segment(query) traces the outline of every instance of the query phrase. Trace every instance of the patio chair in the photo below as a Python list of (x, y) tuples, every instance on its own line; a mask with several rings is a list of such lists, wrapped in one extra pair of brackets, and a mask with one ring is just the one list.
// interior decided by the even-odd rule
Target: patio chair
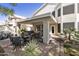
[(42, 34), (41, 36), (40, 32), (36, 32), (38, 33), (34, 33), (34, 38), (37, 39), (38, 42), (42, 42), (43, 44)]
[(34, 31), (28, 31), (21, 34), (22, 39), (23, 37), (24, 45), (27, 44), (31, 39), (32, 41)]
[(23, 44), (23, 39), (21, 37), (17, 36), (13, 37), (10, 38), (10, 39), (14, 48), (14, 50), (18, 48), (22, 48), (21, 47)]

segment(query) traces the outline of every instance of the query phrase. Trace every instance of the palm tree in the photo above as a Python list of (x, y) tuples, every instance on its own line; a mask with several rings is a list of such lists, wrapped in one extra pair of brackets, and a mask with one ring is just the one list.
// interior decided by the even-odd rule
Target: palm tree
[[(14, 10), (10, 8), (0, 5), (0, 14), (7, 15), (13, 15), (14, 14)], [(16, 3), (10, 3), (11, 6), (16, 6)]]

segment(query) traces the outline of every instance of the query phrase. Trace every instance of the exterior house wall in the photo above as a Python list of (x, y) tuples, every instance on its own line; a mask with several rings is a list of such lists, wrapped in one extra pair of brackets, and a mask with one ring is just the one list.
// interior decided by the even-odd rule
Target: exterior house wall
[(18, 34), (19, 27), (18, 26), (17, 22), (23, 21), (24, 20), (18, 17), (12, 16), (7, 19), (7, 24), (8, 24), (10, 25), (6, 26), (8, 28), (8, 32), (9, 30), (12, 34), (16, 35), (14, 34)]
[(69, 14), (67, 15), (63, 15), (63, 20), (64, 24), (66, 22), (75, 22), (75, 15), (73, 14)]
[[(75, 17), (74, 13), (70, 13), (72, 14), (68, 14), (64, 15), (63, 13), (63, 22), (73, 22), (75, 21), (75, 19), (74, 15)], [(59, 24), (61, 21), (61, 15), (58, 17), (59, 16), (55, 17), (57, 20)], [(72, 6), (69, 7), (73, 8), (72, 7), (73, 5), (72, 4), (68, 3), (70, 4), (66, 3), (65, 4), (61, 4), (64, 6), (61, 8), (71, 5), (72, 5)], [(57, 7), (56, 11), (58, 15), (58, 10), (60, 7), (62, 5), (59, 5), (59, 7)], [(64, 10), (61, 12), (65, 13), (69, 13), (67, 12), (65, 12), (69, 9), (66, 10), (66, 8), (64, 12)], [(70, 11), (71, 11), (71, 10), (70, 9)], [(73, 12), (73, 11), (72, 10), (72, 12)], [(72, 21), (71, 20), (72, 18)]]
[[(75, 11), (74, 7), (75, 9), (75, 4), (71, 3), (63, 3), (65, 4), (60, 5), (62, 4), (58, 5), (58, 7), (56, 7), (56, 11), (55, 9), (57, 16), (55, 17), (58, 23), (64, 23), (60, 25), (64, 25), (62, 26), (61, 27), (62, 31), (61, 29), (62, 32), (64, 28), (69, 28), (69, 26), (74, 28), (75, 27), (74, 24), (75, 20), (76, 22), (75, 17)], [(59, 8), (64, 8), (63, 9), (61, 12), (62, 14), (62, 18), (60, 13), (60, 16), (58, 16), (59, 12), (58, 11)], [(69, 25), (70, 26), (67, 25), (68, 23)], [(61, 7), (61, 6), (62, 6), (63, 7)], [(62, 27), (63, 27), (63, 28), (62, 29)]]
[[(67, 15), (63, 15), (63, 23), (69, 22), (75, 22), (75, 15), (73, 14), (69, 14)], [(56, 18), (58, 23), (61, 23), (61, 17), (58, 17)], [(71, 21), (71, 20), (72, 20), (73, 21)]]
[[(79, 18), (79, 12), (77, 16), (78, 16), (78, 20)], [(79, 20), (78, 21), (79, 23)]]

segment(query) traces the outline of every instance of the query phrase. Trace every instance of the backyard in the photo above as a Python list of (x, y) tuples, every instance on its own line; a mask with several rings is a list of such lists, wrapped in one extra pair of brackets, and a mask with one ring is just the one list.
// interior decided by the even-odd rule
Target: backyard
[[(21, 37), (15, 36), (8, 37), (0, 40), (0, 55), (4, 56), (8, 55), (6, 56), (79, 56), (79, 39), (78, 41), (79, 34), (77, 30), (77, 32), (70, 29), (71, 30), (64, 30), (67, 31), (63, 33), (65, 33), (63, 37), (63, 35), (62, 33), (60, 37), (52, 37), (52, 40), (48, 43), (50, 44), (47, 44), (43, 43), (43, 42), (42, 38), (39, 37), (42, 37), (37, 34), (33, 34), (35, 33), (31, 31), (32, 32), (27, 32), (23, 30), (21, 31), (22, 33), (21, 32)], [(12, 41), (13, 38), (14, 41)], [(31, 34), (26, 34), (29, 33)], [(69, 36), (66, 36), (67, 35)], [(20, 40), (22, 41), (19, 41)]]
[(9, 44), (11, 44), (10, 39), (5, 39), (7, 40), (2, 40), (0, 41), (0, 45), (1, 45), (5, 52), (5, 53), (0, 53), (0, 55), (3, 54), (2, 55), (15, 56), (25, 56), (23, 55), (28, 56), (34, 56), (32, 55), (37, 56), (50, 56), (59, 55), (57, 53), (59, 52), (56, 52), (56, 49), (54, 45), (49, 45), (42, 43), (38, 43), (38, 44), (34, 42), (36, 41), (31, 42), (25, 46), (21, 46), (23, 47), (21, 48), (16, 51), (13, 50), (13, 46), (11, 45)]
[[(22, 37), (15, 36), (15, 37), (8, 37), (8, 38), (2, 39), (0, 40), (0, 46), (1, 46), (0, 51), (4, 51), (0, 53), (0, 55), (8, 55), (8, 56), (58, 56), (58, 55), (63, 55), (62, 52), (60, 51), (62, 47), (63, 48), (63, 46), (61, 45), (62, 43), (59, 42), (59, 40), (58, 40), (59, 38), (57, 38), (57, 40), (53, 40), (53, 42), (50, 42), (50, 44), (45, 44), (45, 43), (43, 43), (42, 39), (40, 37), (38, 37), (39, 35), (38, 34), (35, 34), (31, 36), (31, 35), (30, 36), (25, 34), (23, 34), (21, 35)], [(17, 43), (19, 44), (20, 41), (18, 41), (19, 40), (22, 39), (22, 44), (20, 46), (17, 46), (15, 45)], [(15, 41), (14, 42), (11, 40), (13, 38)], [(26, 32), (23, 32), (26, 33)], [(13, 43), (15, 43), (13, 44)], [(20, 47), (18, 48), (18, 47)], [(14, 49), (14, 48), (16, 48)], [(33, 34), (33, 33), (32, 33)], [(34, 36), (35, 36), (35, 37)], [(59, 49), (60, 49), (60, 50)], [(60, 52), (61, 52), (61, 53)]]

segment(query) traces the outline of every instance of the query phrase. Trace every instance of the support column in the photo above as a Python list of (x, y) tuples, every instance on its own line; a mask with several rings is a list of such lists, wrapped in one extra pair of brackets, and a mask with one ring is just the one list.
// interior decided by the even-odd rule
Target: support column
[(49, 22), (47, 21), (43, 21), (43, 42), (47, 44), (49, 39)]
[(17, 25), (17, 34), (19, 37), (19, 27)]
[(13, 31), (14, 29), (13, 33), (15, 36), (16, 32), (16, 25), (17, 25), (15, 21), (17, 19), (12, 19), (13, 25)]
[(63, 33), (63, 7), (61, 2), (61, 33)]
[(56, 35), (58, 32), (58, 21), (57, 16), (58, 18), (58, 12), (57, 11), (59, 10), (55, 10), (55, 19), (57, 19), (57, 22), (54, 27), (56, 29), (54, 30)]
[(75, 9), (74, 7), (75, 11), (75, 30), (78, 31), (78, 7), (76, 2), (75, 4)]
[(58, 25), (57, 22), (54, 26), (54, 29), (56, 35), (58, 32)]

